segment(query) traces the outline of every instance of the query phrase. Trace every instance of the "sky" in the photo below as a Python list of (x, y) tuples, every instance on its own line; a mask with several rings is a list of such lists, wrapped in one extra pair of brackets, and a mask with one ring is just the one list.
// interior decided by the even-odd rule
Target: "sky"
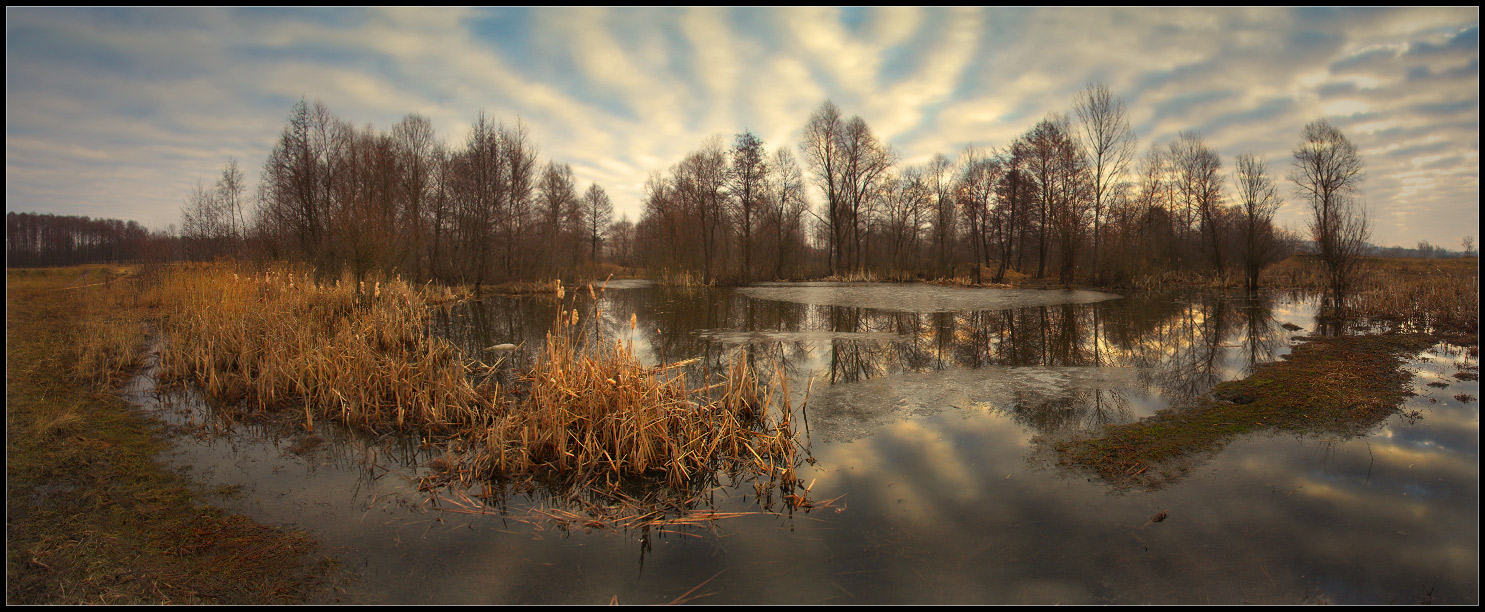
[(213, 183), (229, 159), (238, 159), (252, 188), (296, 101), (320, 100), (340, 119), (385, 130), (411, 112), (430, 118), (440, 141), (459, 147), (480, 112), (507, 124), (523, 121), (545, 159), (571, 164), (582, 191), (595, 181), (613, 198), (616, 216), (638, 220), (645, 179), (667, 169), (714, 134), (729, 142), (749, 129), (769, 146), (797, 149), (808, 116), (826, 100), (863, 119), (909, 166), (974, 147), (1003, 147), (1052, 113), (1071, 113), (1076, 94), (1091, 83), (1104, 83), (1125, 102), (1141, 154), (1195, 130), (1221, 155), (1228, 193), (1238, 153), (1264, 156), (1286, 199), (1278, 222), (1299, 229), (1305, 207), (1285, 178), (1304, 124), (1324, 117), (1356, 144), (1367, 168), (1361, 194), (1371, 213), (1374, 244), (1412, 246), (1421, 241), (1457, 250), (1466, 235), (1479, 241), (1479, 8), (802, 8), (376, 8), (6, 8), (6, 210), (132, 219), (158, 230), (179, 222), (180, 207), (196, 183)]

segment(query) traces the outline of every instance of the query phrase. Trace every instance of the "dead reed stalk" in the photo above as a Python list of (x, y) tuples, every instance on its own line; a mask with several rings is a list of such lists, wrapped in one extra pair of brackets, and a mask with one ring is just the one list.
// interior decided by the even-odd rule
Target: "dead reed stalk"
[(179, 267), (154, 285), (165, 310), (159, 377), (198, 385), (212, 398), (258, 410), (302, 409), (307, 429), (321, 418), (372, 429), (417, 428), (463, 439), (469, 451), (460, 456), (459, 480), (548, 475), (597, 483), (660, 475), (668, 486), (680, 489), (713, 478), (718, 469), (753, 474), (790, 494), (795, 486), (796, 443), (791, 426), (792, 409), (781, 369), (767, 384), (741, 355), (734, 354), (718, 382), (693, 386), (680, 367), (643, 365), (628, 342), (589, 332), (576, 307), (564, 311), (517, 390), (503, 390), (483, 376), (491, 367), (469, 358), (447, 340), (429, 334), (426, 324), (430, 305), (458, 295), (430, 286), (414, 287), (399, 279), (374, 278), (358, 283), (347, 276), (333, 284), (317, 282), (309, 269), (281, 264), (254, 272), (224, 264)]
[(682, 368), (646, 366), (636, 357), (629, 341), (603, 338), (581, 323), (577, 308), (563, 311), (553, 330), (547, 334), (542, 354), (525, 378), (527, 393), (475, 436), (473, 466), (475, 474), (511, 476), (535, 472), (576, 474), (583, 478), (610, 482), (632, 476), (663, 474), (667, 485), (681, 488), (721, 470), (749, 471), (769, 480), (792, 483), (797, 448), (790, 426), (792, 408), (781, 371), (766, 385), (740, 352), (732, 355), (719, 381), (694, 387)]

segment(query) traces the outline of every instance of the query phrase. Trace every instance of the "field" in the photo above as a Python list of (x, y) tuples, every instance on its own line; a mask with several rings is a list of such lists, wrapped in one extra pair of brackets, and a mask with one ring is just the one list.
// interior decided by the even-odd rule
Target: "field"
[(131, 269), (93, 266), (81, 268), (9, 271), (7, 275), (7, 603), (12, 604), (259, 604), (304, 601), (324, 585), (335, 567), (318, 553), (318, 545), (304, 533), (259, 524), (208, 506), (189, 480), (164, 468), (154, 459), (164, 448), (165, 431), (118, 398), (116, 386), (142, 359), (151, 307), (140, 299)]

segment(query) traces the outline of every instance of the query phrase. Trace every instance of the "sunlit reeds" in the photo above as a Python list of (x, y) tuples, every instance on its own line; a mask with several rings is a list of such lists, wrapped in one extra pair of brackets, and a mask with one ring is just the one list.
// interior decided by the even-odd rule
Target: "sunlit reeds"
[(427, 332), (429, 305), (454, 298), (443, 290), (412, 286), (396, 278), (318, 283), (310, 270), (281, 265), (254, 272), (226, 265), (182, 266), (157, 284), (164, 310), (159, 376), (198, 385), (211, 397), (252, 410), (302, 410), (306, 428), (323, 418), (372, 429), (417, 428), (457, 439), (442, 480), (468, 481), (487, 478), (555, 477), (571, 482), (615, 482), (631, 477), (658, 478), (676, 490), (713, 478), (716, 471), (747, 472), (788, 498), (795, 486), (796, 445), (787, 386), (779, 370), (768, 380), (737, 354), (712, 381), (688, 381), (683, 364), (647, 366), (636, 357), (629, 342), (603, 336), (580, 312), (575, 295), (514, 389), (502, 389), (491, 380), (493, 367), (468, 357), (448, 341)]
[(449, 342), (426, 334), (427, 304), (451, 298), (446, 289), (415, 288), (400, 279), (317, 283), (310, 272), (282, 265), (251, 274), (225, 265), (182, 269), (163, 280), (159, 291), (164, 294), (166, 342), (161, 352), (159, 371), (163, 378), (195, 382), (214, 398), (245, 402), (260, 409), (290, 405), (301, 405), (309, 428), (318, 416), (375, 429), (415, 424), (436, 429), (477, 422), (482, 412), (479, 404), (494, 401), (492, 391), (477, 389), (468, 373), (472, 367)]
[(668, 485), (680, 486), (716, 470), (746, 465), (769, 479), (792, 483), (795, 449), (788, 392), (781, 372), (767, 385), (740, 354), (733, 354), (727, 370), (716, 383), (693, 386), (680, 365), (646, 366), (635, 356), (629, 341), (605, 338), (591, 331), (576, 308), (564, 312), (548, 335), (540, 357), (526, 375), (523, 397), (476, 435), (475, 472), (514, 475), (538, 472), (566, 473), (608, 480), (662, 472)]

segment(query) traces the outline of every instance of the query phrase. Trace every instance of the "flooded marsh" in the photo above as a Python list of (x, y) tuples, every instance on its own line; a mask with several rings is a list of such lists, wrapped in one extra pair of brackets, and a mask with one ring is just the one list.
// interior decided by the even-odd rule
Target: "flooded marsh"
[[(1059, 464), (1052, 445), (1192, 405), (1221, 382), (1239, 379), (1293, 351), (1297, 340), (1317, 333), (1314, 301), (1291, 296), (1181, 292), (1152, 297), (1052, 291), (1009, 296), (1001, 290), (870, 284), (765, 285), (739, 288), (669, 288), (643, 281), (613, 281), (592, 301), (580, 290), (580, 324), (630, 343), (637, 360), (653, 365), (680, 362), (699, 380), (723, 370), (737, 352), (762, 372), (781, 366), (798, 411), (801, 454), (795, 473), (818, 505), (793, 507), (727, 472), (684, 496), (665, 521), (629, 522), (605, 517), (602, 510), (647, 493), (645, 486), (593, 493), (535, 481), (419, 489), (448, 449), (415, 433), (370, 434), (328, 423), (309, 432), (288, 422), (224, 420), (222, 413), (189, 389), (157, 389), (148, 374), (136, 379), (131, 398), (181, 430), (173, 461), (221, 494), (221, 505), (264, 522), (294, 525), (318, 536), (353, 578), (335, 597), (344, 602), (423, 603), (1472, 603), (1478, 602), (1478, 381), (1455, 376), (1477, 372), (1478, 358), (1449, 345), (1437, 344), (1407, 361), (1417, 395), (1362, 435), (1259, 430), (1189, 460), (1180, 475), (1156, 487), (1123, 487)], [(513, 381), (532, 363), (560, 310), (575, 304), (539, 295), (493, 296), (436, 311), (426, 324), (433, 333), (497, 366), (496, 377)]]

